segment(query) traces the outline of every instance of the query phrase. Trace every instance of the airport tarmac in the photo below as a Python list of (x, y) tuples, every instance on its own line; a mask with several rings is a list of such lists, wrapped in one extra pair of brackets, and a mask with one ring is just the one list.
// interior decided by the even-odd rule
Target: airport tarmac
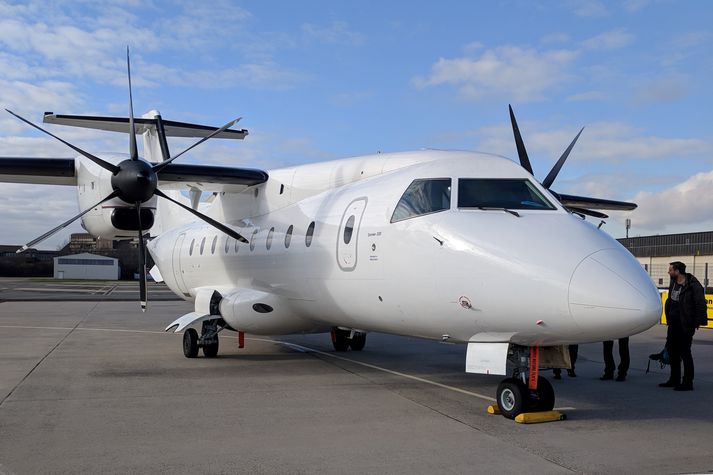
[(193, 309), (183, 301), (150, 301), (148, 313), (142, 315), (136, 302), (104, 301), (98, 296), (96, 301), (0, 302), (0, 474), (69, 473), (580, 473), (684, 473), (713, 471), (713, 330), (700, 330), (694, 339), (695, 391), (679, 392), (656, 387), (668, 374), (654, 363), (649, 374), (644, 374), (648, 355), (663, 348), (666, 327), (657, 326), (631, 340), (632, 368), (627, 382), (599, 381), (602, 370), (601, 344), (581, 345), (576, 377), (553, 381), (559, 406), (569, 417), (566, 421), (526, 426), (485, 412), (502, 377), (464, 374), (464, 346), (370, 333), (363, 352), (334, 353), (327, 334), (273, 338), (247, 335), (245, 349), (238, 349), (235, 333), (222, 333), (219, 358), (183, 358), (180, 335), (161, 331), (175, 318)]

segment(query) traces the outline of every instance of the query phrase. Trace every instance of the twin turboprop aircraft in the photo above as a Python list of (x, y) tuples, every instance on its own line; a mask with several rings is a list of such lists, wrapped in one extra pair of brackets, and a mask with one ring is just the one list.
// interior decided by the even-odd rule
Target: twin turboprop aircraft
[[(134, 119), (129, 75), (129, 118), (44, 114), (45, 123), (129, 133), (130, 154), (91, 155), (8, 110), (22, 121), (60, 140), (80, 154), (75, 158), (0, 158), (0, 181), (76, 186), (81, 213), (24, 246), (19, 252), (40, 242), (81, 217), (83, 227), (96, 237), (119, 239), (138, 238), (140, 263), (145, 267), (145, 248), (156, 262), (150, 273), (183, 299), (194, 302), (194, 311), (175, 320), (166, 330), (184, 331), (183, 350), (186, 357), (196, 357), (200, 347), (207, 358), (218, 355), (220, 331), (269, 335), (330, 331), (335, 351), (363, 350), (368, 332), (382, 332), (467, 344), (466, 372), (511, 375), (499, 385), (496, 396), (501, 412), (510, 419), (523, 412), (552, 410), (555, 399), (551, 384), (537, 373), (541, 365), (568, 367), (561, 345), (608, 340), (642, 332), (656, 323), (662, 308), (657, 290), (638, 262), (618, 242), (585, 220), (585, 215), (607, 218), (600, 210), (632, 210), (636, 204), (561, 194), (549, 189), (579, 136), (579, 133), (542, 183), (535, 179), (514, 115), (510, 113), (520, 164), (493, 154), (433, 150), (373, 155), (267, 171), (243, 168), (177, 164), (169, 151), (167, 137), (200, 137), (196, 145), (210, 138), (243, 139), (248, 131), (231, 129), (236, 120), (218, 128), (164, 120), (156, 110)], [(145, 271), (140, 280), (140, 301), (145, 309), (147, 298)], [(145, 158), (138, 157), (136, 134), (142, 134)], [(199, 201), (201, 192), (213, 192), (208, 202)]]

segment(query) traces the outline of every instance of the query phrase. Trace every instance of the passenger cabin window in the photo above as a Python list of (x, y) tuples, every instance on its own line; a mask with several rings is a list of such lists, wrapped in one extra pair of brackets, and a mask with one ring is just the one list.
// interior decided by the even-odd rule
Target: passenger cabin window
[(311, 222), (307, 230), (306, 236), (305, 237), (305, 241), (306, 247), (310, 247), (312, 242), (315, 226), (315, 221)]
[(271, 227), (271, 228), (268, 233), (266, 240), (266, 249), (269, 250), (270, 250), (272, 243), (274, 231), (274, 227)]
[(196, 238), (192, 239), (189, 250), (189, 256), (192, 256), (195, 243), (195, 239)]
[(259, 230), (255, 229), (252, 234), (250, 241), (250, 251), (253, 251), (255, 248), (256, 234), (257, 236), (258, 231)]
[(217, 236), (214, 236), (213, 241), (212, 239), (211, 250), (211, 254), (214, 254), (216, 249), (217, 240)]
[(293, 225), (290, 225), (287, 230), (285, 237), (285, 248), (289, 248), (293, 231)]
[(205, 245), (206, 237), (203, 237), (201, 241), (200, 250), (200, 254), (203, 255)]
[(226, 237), (226, 239), (224, 249), (225, 254), (227, 254), (229, 253), (230, 243), (230, 237)]
[(406, 190), (399, 201), (395, 209), (391, 219), (392, 223), (415, 217), (450, 209), (451, 189), (451, 179), (447, 178), (440, 178), (438, 179), (418, 179), (413, 181)]
[(556, 209), (534, 185), (528, 179), (477, 179), (459, 179), (458, 196), (458, 208), (483, 208), (541, 210), (551, 210)]

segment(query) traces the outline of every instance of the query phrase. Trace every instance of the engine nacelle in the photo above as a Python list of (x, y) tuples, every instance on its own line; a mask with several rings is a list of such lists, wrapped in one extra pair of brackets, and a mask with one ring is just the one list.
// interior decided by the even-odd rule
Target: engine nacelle
[(287, 300), (274, 294), (251, 289), (238, 289), (224, 296), (219, 305), (220, 314), (223, 318), (233, 329), (253, 334), (269, 335), (284, 334), (314, 330), (314, 323), (306, 321), (298, 317), (292, 312), (287, 304)]
[[(139, 227), (139, 219), (134, 204), (126, 203), (118, 197), (93, 208), (81, 218), (81, 226), (93, 236), (105, 239), (121, 239), (136, 238)], [(75, 159), (76, 169), (78, 201), (80, 210), (86, 210), (114, 191), (111, 181), (112, 174), (84, 157)], [(157, 198), (153, 197), (141, 205), (141, 228), (148, 231), (153, 225)], [(126, 156), (117, 154), (101, 155), (104, 160), (115, 164), (125, 160)]]

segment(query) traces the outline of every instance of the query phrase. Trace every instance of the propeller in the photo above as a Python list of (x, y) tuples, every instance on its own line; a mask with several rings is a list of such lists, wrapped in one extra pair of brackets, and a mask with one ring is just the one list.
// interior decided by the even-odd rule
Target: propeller
[[(525, 147), (512, 107), (509, 104), (509, 112), (520, 163), (523, 168), (533, 175), (534, 173), (528, 156)], [(559, 198), (558, 194), (550, 189), (565, 162), (584, 129), (583, 127), (562, 154), (545, 178), (541, 183), (544, 187), (553, 192), (553, 194)], [(601, 213), (584, 208), (567, 206), (566, 209), (581, 215), (587, 215), (599, 218), (609, 218), (606, 214)]]
[(231, 121), (174, 156), (170, 157), (162, 121), (159, 117), (157, 131), (159, 136), (162, 154), (164, 161), (153, 166), (138, 157), (136, 133), (134, 121), (129, 49), (127, 46), (127, 71), (129, 90), (129, 158), (116, 165), (105, 161), (73, 145), (15, 113), (6, 109), (9, 113), (31, 126), (56, 139), (92, 161), (112, 174), (111, 181), (113, 191), (97, 203), (56, 227), (24, 245), (17, 252), (22, 252), (29, 248), (50, 237), (101, 204), (114, 198), (118, 198), (134, 207), (137, 213), (140, 280), (139, 285), (141, 310), (145, 311), (147, 303), (146, 264), (146, 250), (143, 227), (141, 221), (141, 213), (142, 205), (154, 196), (159, 196), (181, 207), (215, 228), (235, 239), (244, 243), (248, 243), (247, 239), (231, 228), (171, 198), (157, 188), (160, 173), (166, 166), (185, 153), (209, 139), (229, 128), (240, 120), (240, 118)]

